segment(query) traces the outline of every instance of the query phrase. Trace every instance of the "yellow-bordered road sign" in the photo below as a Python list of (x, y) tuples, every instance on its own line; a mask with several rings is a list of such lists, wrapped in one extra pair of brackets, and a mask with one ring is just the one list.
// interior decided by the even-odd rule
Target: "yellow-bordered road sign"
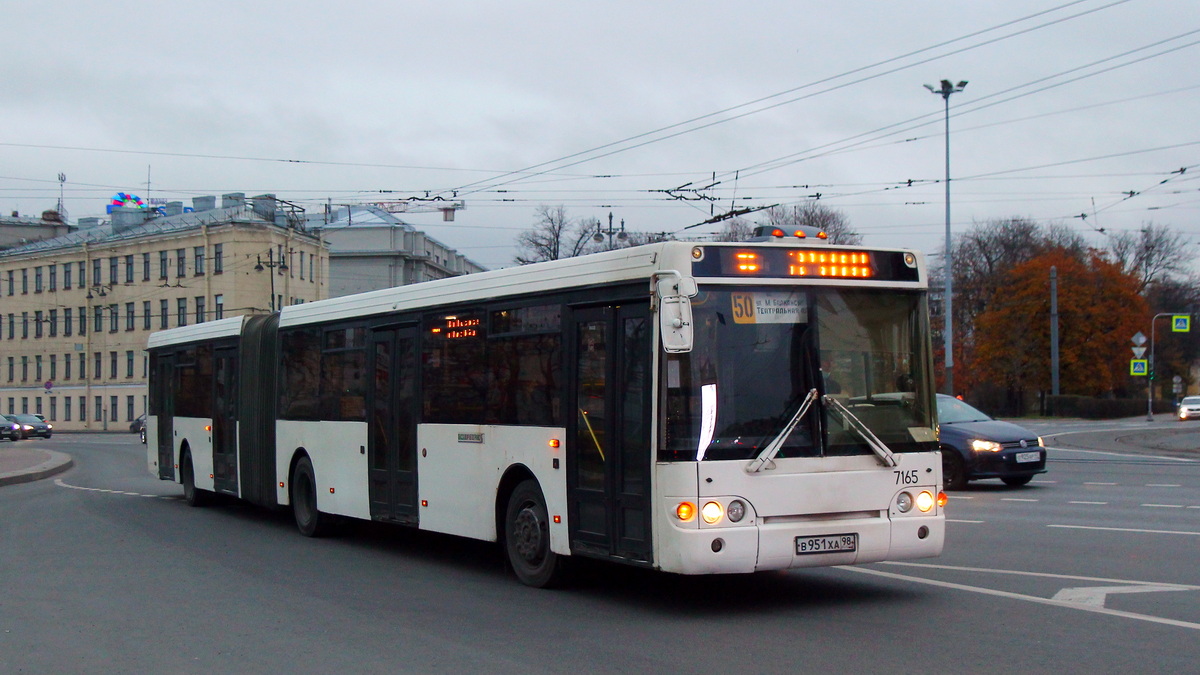
[(1131, 359), (1130, 364), (1130, 376), (1144, 376), (1148, 375), (1148, 360), (1144, 359)]

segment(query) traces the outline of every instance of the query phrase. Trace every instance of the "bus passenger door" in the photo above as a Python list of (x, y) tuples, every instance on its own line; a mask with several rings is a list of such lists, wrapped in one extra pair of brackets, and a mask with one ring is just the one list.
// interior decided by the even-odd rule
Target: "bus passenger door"
[(372, 519), (411, 524), (418, 523), (416, 457), (416, 326), (378, 328), (373, 332), (369, 370), (374, 376), (367, 413), (369, 431), (368, 442), (369, 496)]
[(173, 428), (173, 419), (175, 412), (175, 393), (178, 389), (176, 366), (177, 356), (173, 353), (164, 353), (156, 359), (156, 384), (158, 391), (157, 422), (157, 434), (153, 441), (157, 444), (159, 479), (175, 480)]
[(577, 310), (570, 325), (575, 367), (571, 387), (567, 455), (570, 535), (573, 552), (621, 558), (630, 561), (651, 563), (650, 504), (651, 324), (646, 303)]
[(214, 487), (217, 492), (238, 496), (237, 421), (237, 399), (238, 359), (236, 346), (216, 348), (214, 367), (214, 389), (212, 428)]

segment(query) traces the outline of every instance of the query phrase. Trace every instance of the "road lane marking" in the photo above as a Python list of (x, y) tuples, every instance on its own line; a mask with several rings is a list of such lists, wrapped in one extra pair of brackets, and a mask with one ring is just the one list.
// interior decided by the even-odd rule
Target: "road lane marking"
[(1200, 585), (1179, 584), (1162, 582), (1151, 582), (1136, 580), (1075, 575), (992, 568), (983, 568), (927, 563), (921, 563), (901, 561), (890, 561), (877, 564), (890, 566), (935, 569), (952, 571), (975, 572), (993, 574), (1017, 576), (1024, 576), (1092, 582), (1105, 584), (1171, 586), (1186, 590), (1200, 590)]
[(1104, 608), (1108, 594), (1116, 594), (1175, 591), (1184, 591), (1189, 589), (1175, 586), (1157, 585), (1138, 585), (1134, 586), (1109, 586), (1064, 588), (1054, 595), (1052, 599), (1070, 603), (1090, 605)]
[(1119, 483), (1112, 482), (1084, 482), (1083, 485), (1102, 486), (1115, 486)]
[(1184, 508), (1184, 505), (1180, 504), (1141, 504), (1142, 507), (1157, 508)]
[(1022, 502), (1036, 502), (1040, 501), (1039, 499), (1027, 498), (1001, 498), (1001, 501)]
[(180, 499), (182, 497), (171, 495), (163, 495), (145, 494), (125, 491), (88, 487), (73, 485), (63, 482), (62, 479), (55, 479), (55, 484), (60, 487), (89, 492), (95, 492), (107, 494), (115, 494), (151, 498), (158, 498), (172, 500)]
[(1063, 525), (1051, 524), (1045, 526), (1049, 528), (1074, 529), (1138, 533), (1151, 534), (1168, 534), (1192, 536), (1200, 536), (1200, 532), (1184, 531), (1152, 530), (1148, 529), (1126, 528), (1107, 527), (1072, 525)]
[(963, 523), (967, 523), (978, 524), (983, 523), (986, 521), (980, 520), (953, 519), (946, 519), (946, 522)]
[(1145, 487), (1168, 488), (1172, 488), (1181, 487), (1181, 484), (1146, 484)]
[[(862, 567), (840, 567), (840, 569), (858, 573), (952, 589), (1064, 608), (1173, 626), (1200, 631), (1200, 623), (1183, 621), (1078, 603), (1016, 593), (981, 587), (929, 579)], [(1033, 573), (1026, 573), (1035, 576), (1043, 576), (1056, 577), (1061, 575), (1040, 575)], [(1181, 587), (1180, 590), (1196, 590), (1196, 587)], [(970, 568), (961, 568), (966, 570), (977, 571)]]
[(1072, 504), (1089, 505), (1106, 505), (1109, 503), (1105, 501), (1069, 501), (1068, 503)]

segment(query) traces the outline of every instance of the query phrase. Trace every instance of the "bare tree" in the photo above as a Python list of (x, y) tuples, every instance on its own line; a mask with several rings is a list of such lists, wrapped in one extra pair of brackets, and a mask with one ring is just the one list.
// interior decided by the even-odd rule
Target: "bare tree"
[(736, 242), (745, 241), (752, 237), (754, 224), (740, 217), (736, 217), (725, 221), (724, 228), (714, 236), (714, 241), (725, 242)]
[(592, 252), (596, 245), (592, 237), (596, 232), (596, 219), (574, 220), (570, 219), (563, 205), (555, 206), (539, 205), (536, 210), (534, 223), (531, 228), (522, 232), (517, 238), (517, 244), (520, 250), (514, 259), (520, 265), (573, 257)]
[(1167, 226), (1147, 222), (1137, 232), (1125, 231), (1113, 235), (1108, 251), (1112, 259), (1125, 272), (1141, 279), (1141, 291), (1151, 284), (1167, 277), (1185, 274), (1194, 254), (1193, 248), (1180, 233), (1170, 231)]
[(758, 224), (787, 230), (799, 226), (813, 227), (826, 232), (831, 243), (856, 245), (862, 243), (862, 235), (853, 229), (844, 213), (814, 201), (789, 206), (778, 206), (765, 210), (765, 216)]

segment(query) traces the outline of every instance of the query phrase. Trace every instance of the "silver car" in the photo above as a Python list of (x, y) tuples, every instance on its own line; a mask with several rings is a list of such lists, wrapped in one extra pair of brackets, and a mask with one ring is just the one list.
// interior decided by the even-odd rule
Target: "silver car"
[(1200, 396), (1189, 396), (1182, 399), (1177, 410), (1177, 418), (1181, 421), (1200, 418)]

